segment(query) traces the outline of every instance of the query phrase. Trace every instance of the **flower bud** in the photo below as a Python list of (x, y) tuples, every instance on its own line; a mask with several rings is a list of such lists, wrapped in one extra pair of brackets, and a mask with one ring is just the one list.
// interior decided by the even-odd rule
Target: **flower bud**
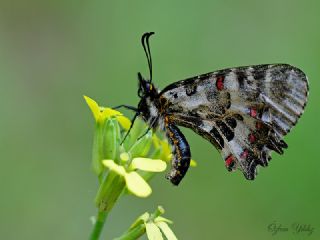
[(93, 143), (92, 158), (92, 167), (94, 171), (98, 176), (102, 173), (103, 169), (102, 162), (101, 162), (104, 157), (103, 148), (103, 128), (101, 123), (100, 122), (96, 122), (95, 127)]
[(133, 145), (129, 151), (130, 154), (132, 158), (139, 157), (146, 157), (150, 149), (152, 142), (152, 130), (151, 130), (141, 138)]
[(119, 158), (120, 152), (119, 148), (121, 139), (120, 128), (118, 121), (114, 118), (110, 118), (105, 122), (104, 133), (104, 159), (111, 159), (117, 161), (115, 162), (119, 162)]

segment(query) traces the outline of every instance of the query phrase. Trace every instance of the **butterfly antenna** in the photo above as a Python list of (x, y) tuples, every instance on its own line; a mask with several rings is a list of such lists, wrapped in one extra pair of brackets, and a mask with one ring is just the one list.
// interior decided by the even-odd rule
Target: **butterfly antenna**
[(149, 81), (151, 84), (152, 80), (152, 61), (150, 48), (149, 41), (149, 37), (155, 33), (153, 32), (146, 32), (148, 33), (144, 33), (141, 39), (141, 42), (145, 52), (147, 58), (149, 70), (150, 77)]
[(124, 141), (125, 141), (129, 134), (132, 129), (133, 126), (136, 119), (139, 115), (139, 112), (136, 112), (136, 113), (131, 121), (131, 124), (129, 129), (126, 134), (124, 138), (121, 142), (120, 145), (122, 145)]

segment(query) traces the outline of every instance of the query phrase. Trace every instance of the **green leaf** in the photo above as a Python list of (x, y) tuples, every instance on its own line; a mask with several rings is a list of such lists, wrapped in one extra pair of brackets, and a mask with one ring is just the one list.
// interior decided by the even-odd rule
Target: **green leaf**
[(147, 222), (146, 225), (146, 229), (147, 235), (149, 240), (163, 240), (162, 234), (161, 233), (159, 229), (155, 223), (151, 222)]

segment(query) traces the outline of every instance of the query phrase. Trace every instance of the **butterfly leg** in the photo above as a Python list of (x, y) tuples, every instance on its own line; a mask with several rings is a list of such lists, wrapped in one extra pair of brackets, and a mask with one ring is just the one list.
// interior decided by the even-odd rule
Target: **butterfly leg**
[(138, 138), (138, 140), (139, 140), (145, 136), (146, 135), (147, 135), (150, 130), (154, 129), (154, 127), (155, 127), (158, 120), (158, 118), (155, 118), (149, 125), (149, 126), (145, 133)]
[(113, 109), (125, 108), (133, 111), (138, 112), (138, 109), (135, 107), (127, 105), (119, 105), (112, 108)]
[(165, 127), (167, 136), (173, 148), (173, 152), (172, 167), (171, 172), (167, 174), (166, 178), (170, 180), (174, 185), (178, 185), (185, 175), (189, 167), (190, 163), (191, 156), (190, 149), (189, 145), (185, 137), (179, 129), (178, 127), (177, 127), (173, 124), (168, 121), (166, 121)]

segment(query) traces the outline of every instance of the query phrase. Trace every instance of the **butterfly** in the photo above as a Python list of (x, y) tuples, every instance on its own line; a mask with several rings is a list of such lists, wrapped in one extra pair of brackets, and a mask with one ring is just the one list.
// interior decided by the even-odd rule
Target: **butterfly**
[(131, 106), (121, 105), (116, 108), (123, 107), (136, 111), (131, 127), (138, 116), (142, 118), (148, 125), (150, 129), (159, 129), (165, 132), (172, 147), (172, 169), (166, 176), (174, 185), (178, 185), (185, 175), (189, 167), (191, 156), (190, 147), (184, 135), (177, 126), (189, 128), (199, 135), (212, 143), (221, 154), (228, 172), (239, 169), (243, 172), (245, 179), (254, 180), (257, 173), (257, 166), (266, 167), (271, 159), (271, 150), (283, 155), (283, 149), (288, 147), (283, 138), (297, 122), (304, 111), (307, 101), (309, 87), (307, 77), (299, 68), (286, 64), (267, 64), (229, 68), (203, 74), (170, 84), (161, 91), (152, 83), (152, 62), (149, 42), (149, 38), (155, 32), (148, 32), (142, 35), (141, 41), (147, 58), (150, 76), (148, 80), (144, 79), (138, 72), (138, 79), (139, 83), (138, 94), (140, 101), (137, 108)]

